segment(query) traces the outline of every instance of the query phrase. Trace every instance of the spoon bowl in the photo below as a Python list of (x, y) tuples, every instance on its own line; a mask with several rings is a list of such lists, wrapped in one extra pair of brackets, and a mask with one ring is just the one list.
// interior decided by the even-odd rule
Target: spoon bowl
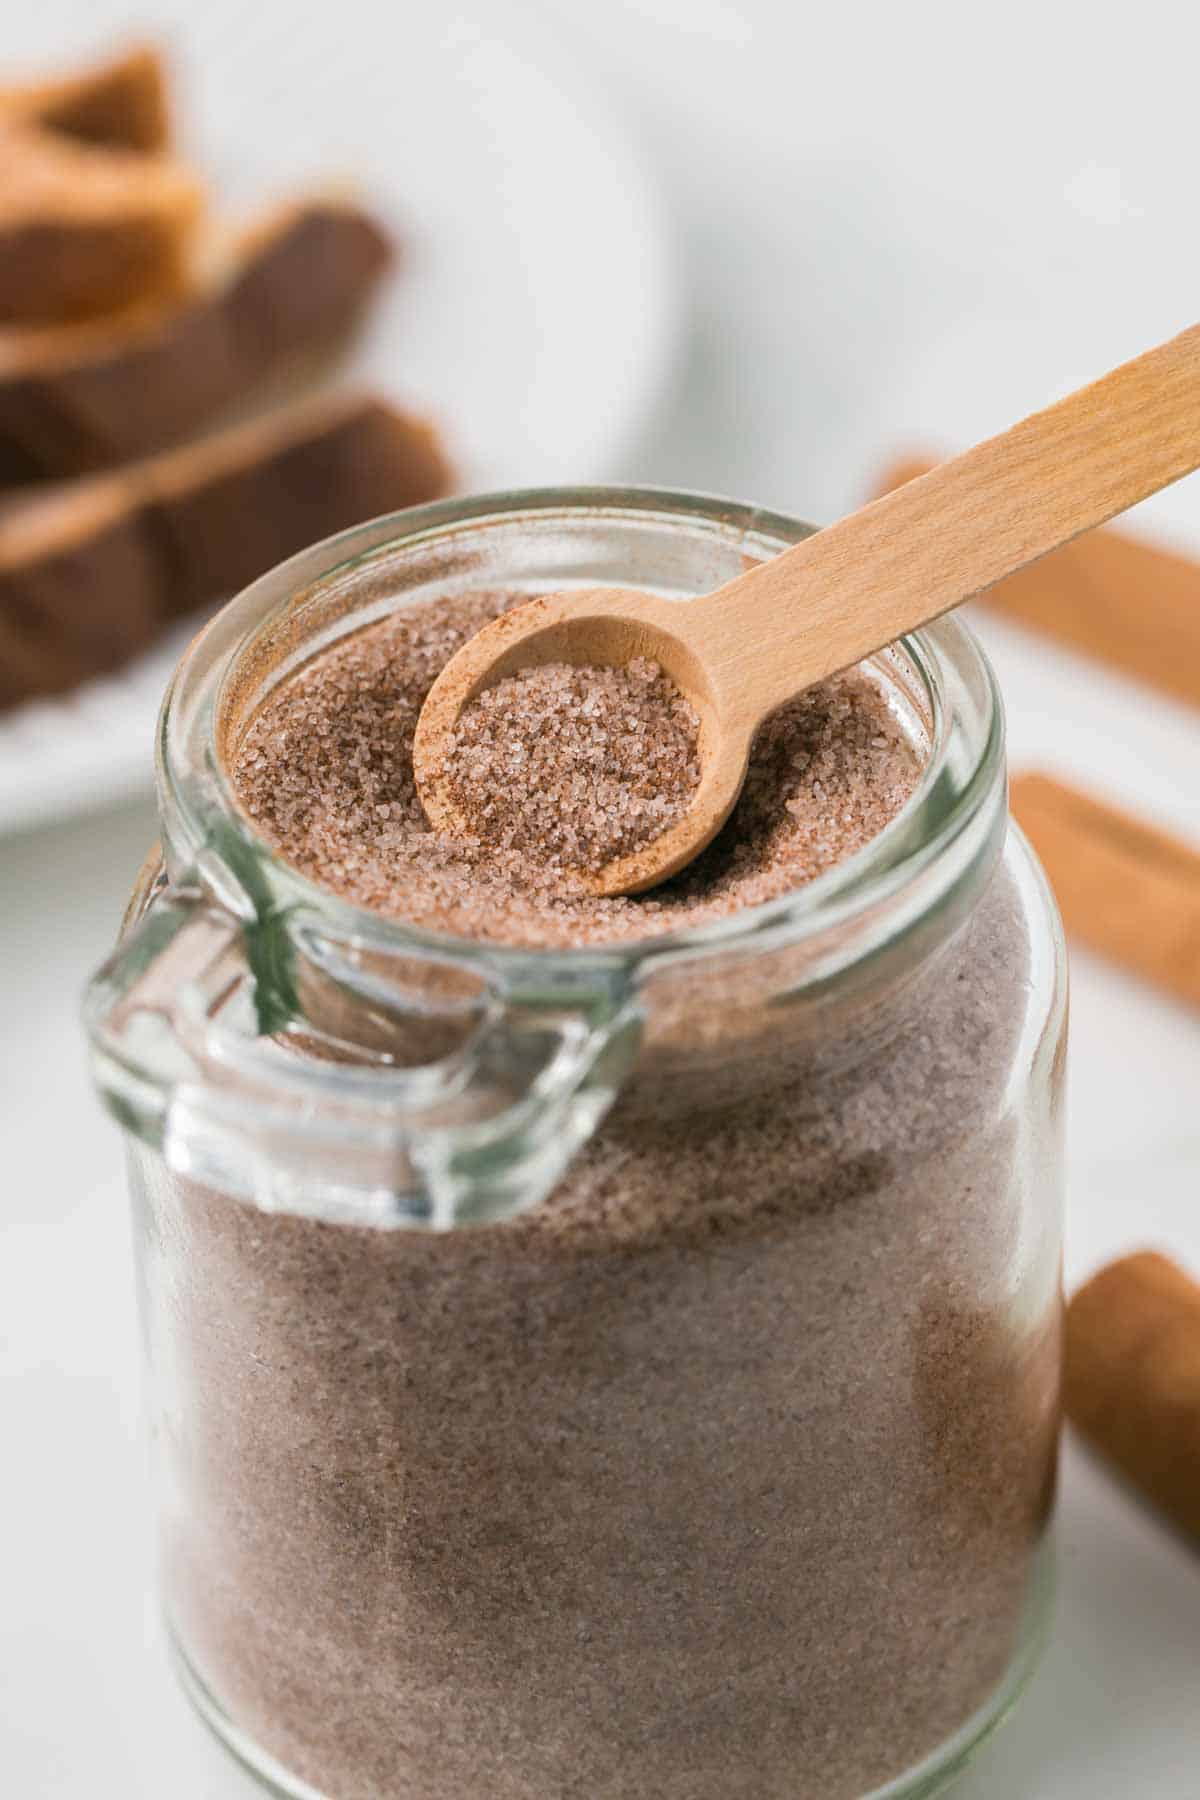
[(465, 644), (442, 670), (425, 700), (413, 746), (414, 776), (427, 818), (437, 830), (460, 834), (470, 832), (448, 777), (448, 753), (461, 713), (482, 690), (520, 671), (548, 664), (621, 667), (640, 657), (656, 662), (687, 698), (698, 715), (701, 778), (686, 814), (645, 846), (611, 862), (595, 874), (577, 873), (577, 886), (599, 897), (635, 893), (662, 882), (690, 862), (721, 828), (740, 795), (748, 764), (753, 729), (722, 728), (723, 696), (713, 684), (688, 630), (694, 610), (710, 599), (688, 601), (615, 588), (596, 588), (538, 597), (496, 618)]

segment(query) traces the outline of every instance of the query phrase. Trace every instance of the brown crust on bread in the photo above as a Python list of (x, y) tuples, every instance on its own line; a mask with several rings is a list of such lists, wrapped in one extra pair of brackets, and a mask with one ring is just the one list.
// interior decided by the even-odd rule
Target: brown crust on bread
[[(0, 693), (22, 682), (26, 698), (32, 669), (42, 693), (70, 687), (89, 676), (118, 666), (150, 642), (158, 626), (154, 602), (155, 576), (151, 549), (118, 483), (90, 485), (58, 501), (36, 553), (10, 562), (0, 556), (0, 613), (13, 662), (7, 683), (0, 674)], [(0, 523), (0, 543), (19, 536), (17, 529)], [(0, 640), (0, 667), (3, 671), (3, 644)]]
[(178, 291), (183, 283), (192, 231), (202, 209), (202, 191), (196, 178), (178, 163), (134, 152), (79, 144), (51, 132), (0, 123), (0, 322), (52, 322), (84, 317)]
[(149, 644), (168, 620), (232, 593), (306, 545), (377, 514), (435, 498), (451, 485), (448, 464), (433, 426), (372, 398), (344, 396), (297, 405), (107, 477), (97, 477), (10, 507), (0, 518), (0, 706), (69, 689), (91, 676), (117, 667)]
[(354, 205), (315, 198), (275, 212), (244, 235), (222, 280), (195, 287), (182, 303), (134, 307), (115, 317), (68, 326), (0, 331), (0, 481), (11, 483), (86, 473), (142, 457), (189, 436), (305, 359), (334, 348), (351, 329), (391, 259), (390, 243), (380, 224)]
[(18, 85), (0, 86), (0, 117), (35, 125), (87, 142), (147, 152), (166, 149), (171, 133), (167, 75), (162, 54), (155, 45), (144, 43), (133, 45), (71, 75)]

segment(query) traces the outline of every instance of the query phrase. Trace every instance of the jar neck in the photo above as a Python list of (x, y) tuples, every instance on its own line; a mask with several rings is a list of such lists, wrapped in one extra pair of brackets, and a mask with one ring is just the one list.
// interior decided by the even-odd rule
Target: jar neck
[(218, 899), (243, 916), (303, 918), (329, 940), (368, 945), (378, 957), (430, 957), (471, 967), (507, 992), (542, 987), (553, 969), (555, 981), (617, 983), (665, 960), (754, 956), (786, 938), (808, 957), (814, 981), (826, 981), (835, 963), (873, 954), (879, 932), (891, 937), (915, 910), (939, 910), (943, 891), (966, 879), (981, 854), (977, 839), (996, 835), (1004, 807), (1003, 719), (991, 672), (967, 630), (950, 620), (878, 657), (878, 673), (897, 698), (928, 754), (919, 789), (897, 818), (861, 852), (801, 890), (718, 922), (651, 940), (574, 950), (531, 951), (416, 929), (359, 908), (308, 880), (274, 854), (241, 809), (228, 772), (248, 723), (276, 687), (319, 651), (400, 607), (487, 588), (527, 594), (614, 582), (684, 597), (706, 591), (812, 533), (803, 523), (728, 503), (649, 490), (538, 491), (441, 503), (377, 522), (316, 547), (258, 582), (220, 615), (187, 653), (168, 694), (160, 729), (159, 788), (168, 871), (176, 879), (196, 870)]
[[(282, 1204), (303, 1205), (318, 1144), (332, 1164), (316, 1188), (347, 1193), (351, 1214), (367, 1191), (403, 1223), (501, 1216), (553, 1180), (647, 1052), (725, 1035), (728, 1047), (779, 998), (850, 996), (927, 959), (972, 907), (995, 860), (1004, 830), (1003, 722), (990, 670), (966, 630), (951, 620), (881, 655), (879, 669), (927, 742), (926, 767), (913, 799), (867, 848), (799, 891), (708, 925), (645, 941), (566, 950), (533, 950), (418, 930), (363, 910), (317, 886), (274, 854), (239, 807), (227, 772), (242, 732), (275, 687), (322, 649), (401, 606), (486, 588), (529, 593), (617, 583), (685, 598), (712, 589), (809, 534), (809, 526), (744, 507), (653, 491), (534, 492), (436, 505), (380, 521), (315, 548), (254, 584), (198, 637), (172, 682), (159, 727), (159, 784), (167, 885), (91, 996), (94, 1041), (126, 1121), (142, 1106), (150, 1135), (192, 1134), (205, 1117), (203, 1160), (235, 1179), (234, 1139), (259, 1136), (269, 1113), (271, 1152), (257, 1157), (261, 1178), (276, 1185), (302, 1115), (312, 1154), (287, 1180)], [(380, 1152), (345, 1182), (347, 1144), (360, 1160), (367, 1143)]]

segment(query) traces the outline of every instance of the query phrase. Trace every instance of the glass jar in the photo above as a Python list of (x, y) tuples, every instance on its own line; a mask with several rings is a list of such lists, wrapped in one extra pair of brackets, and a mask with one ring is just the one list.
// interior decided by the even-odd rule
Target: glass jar
[(833, 1800), (932, 1793), (1000, 1718), (1029, 1670), (1047, 1610), (1045, 1547), (1054, 1486), (1060, 1311), (1060, 1099), (1065, 1013), (1062, 941), (1044, 880), (1006, 814), (1001, 708), (987, 664), (964, 626), (948, 620), (874, 659), (927, 764), (913, 800), (867, 849), (795, 894), (691, 931), (610, 948), (539, 951), (452, 939), (355, 909), (276, 859), (239, 809), (227, 776), (231, 750), (266, 693), (322, 646), (395, 607), (453, 591), (637, 584), (686, 599), (806, 535), (802, 524), (742, 507), (662, 493), (596, 490), (449, 502), (380, 521), (318, 547), (260, 581), (217, 618), (185, 656), (162, 711), (158, 768), (163, 851), (143, 870), (117, 952), (89, 987), (87, 1018), (97, 1082), (129, 1145), (169, 1628), (187, 1689), (230, 1748), (283, 1793), (344, 1799)]

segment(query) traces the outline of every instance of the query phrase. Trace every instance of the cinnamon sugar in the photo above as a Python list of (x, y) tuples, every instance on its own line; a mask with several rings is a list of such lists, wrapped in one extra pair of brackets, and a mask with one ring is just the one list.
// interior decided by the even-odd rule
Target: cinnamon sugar
[(547, 665), (527, 669), (484, 690), (463, 710), (453, 733), (445, 762), (451, 793), (481, 841), (501, 852), (530, 856), (552, 872), (594, 872), (654, 839), (685, 813), (700, 779), (699, 720), (693, 708), (656, 662), (638, 657), (622, 667)]
[(860, 999), (825, 999), (815, 1037), (812, 1008), (778, 991), (716, 1056), (706, 1043), (719, 997), (703, 961), (686, 975), (691, 1005), (664, 1043), (646, 1045), (615, 1107), (545, 1201), (515, 1219), (437, 1234), (337, 1225), (248, 1205), (140, 1156), (149, 1338), (169, 1359), (156, 1436), (165, 1468), (164, 1564), (169, 1615), (189, 1658), (239, 1729), (317, 1792), (349, 1800), (858, 1800), (920, 1763), (990, 1700), (1018, 1648), (1054, 1486), (1058, 1320), (1054, 1120), (1040, 1101), (1012, 1110), (1013, 1075), (1034, 989), (1021, 899), (1003, 867), (964, 927), (918, 968)]
[(745, 789), (728, 823), (709, 848), (676, 878), (644, 895), (603, 899), (572, 893), (571, 868), (589, 869), (655, 835), (683, 811), (698, 778), (695, 714), (654, 663), (618, 670), (547, 668), (496, 685), (463, 720), (456, 748), (462, 795), (480, 829), (474, 838), (437, 834), (425, 819), (412, 776), (411, 745), (424, 696), (455, 649), (513, 601), (501, 593), (453, 597), (399, 611), (329, 648), (279, 687), (253, 721), (239, 749), (233, 773), (243, 804), (263, 835), (301, 872), (360, 904), (414, 924), (463, 936), (545, 947), (640, 939), (699, 925), (797, 889), (865, 846), (901, 809), (920, 777), (920, 757), (876, 681), (857, 670), (822, 683), (769, 719), (756, 737)]

